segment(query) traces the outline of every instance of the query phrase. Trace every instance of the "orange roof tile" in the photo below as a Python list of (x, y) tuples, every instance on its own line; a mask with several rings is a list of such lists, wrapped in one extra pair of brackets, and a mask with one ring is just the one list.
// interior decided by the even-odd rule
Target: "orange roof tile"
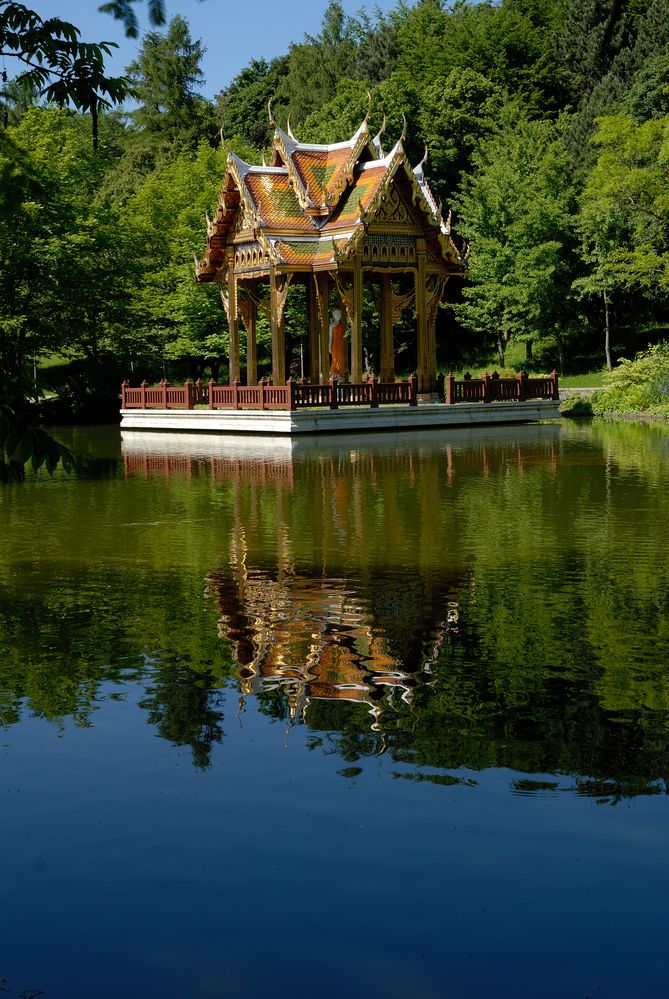
[(291, 158), (300, 179), (311, 200), (316, 206), (324, 205), (330, 192), (335, 189), (342, 171), (347, 169), (353, 146), (348, 146), (328, 149), (312, 149), (298, 148), (292, 153)]
[(252, 169), (244, 175), (244, 182), (256, 208), (258, 214), (268, 228), (293, 229), (300, 231), (314, 231), (316, 227), (312, 219), (304, 214), (295, 195), (287, 172), (280, 172), (270, 169), (264, 170)]
[(388, 167), (383, 163), (356, 170), (353, 183), (345, 190), (329, 220), (323, 228), (323, 231), (356, 223), (360, 217), (360, 213), (368, 208), (382, 183), (386, 175)]

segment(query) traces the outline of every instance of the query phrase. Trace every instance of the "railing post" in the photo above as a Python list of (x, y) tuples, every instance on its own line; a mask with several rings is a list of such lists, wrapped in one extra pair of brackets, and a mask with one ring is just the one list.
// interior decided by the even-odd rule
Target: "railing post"
[(122, 399), (121, 408), (124, 409), (126, 408), (126, 391), (129, 386), (129, 382), (125, 379), (122, 383)]
[(455, 378), (452, 372), (449, 373), (446, 379), (445, 388), (445, 405), (454, 405), (456, 396), (455, 391)]
[(331, 376), (329, 380), (330, 396), (330, 410), (337, 410), (338, 408), (337, 390), (338, 382), (336, 377)]
[(558, 373), (555, 368), (551, 373), (550, 377), (552, 381), (552, 400), (559, 400), (559, 382)]
[(373, 372), (370, 379), (371, 393), (370, 408), (378, 408), (379, 404), (378, 391), (378, 380)]
[(238, 378), (235, 378), (232, 383), (233, 391), (233, 407), (236, 411), (240, 408), (239, 403), (239, 386), (240, 382)]
[(409, 405), (413, 407), (417, 406), (417, 388), (418, 380), (415, 372), (410, 375), (408, 380), (410, 388), (410, 394)]
[(491, 389), (490, 384), (491, 382), (491, 378), (487, 370), (484, 374), (482, 381), (482, 401), (485, 403), (489, 403), (491, 400)]
[(193, 408), (193, 384), (190, 378), (187, 378), (184, 383), (184, 399), (185, 407), (189, 410)]
[(194, 384), (194, 405), (202, 404), (203, 398), (203, 383), (201, 378), (198, 378)]
[(517, 397), (518, 401), (525, 401), (526, 397), (526, 390), (527, 374), (521, 370), (517, 373), (517, 381), (518, 385), (517, 392)]
[(264, 411), (266, 407), (265, 402), (265, 388), (266, 382), (264, 377), (259, 380), (259, 400), (260, 410)]
[(141, 390), (141, 396), (140, 405), (142, 409), (146, 409), (146, 390), (148, 386), (148, 382), (145, 380), (143, 380), (140, 386)]
[(215, 409), (214, 402), (214, 389), (216, 385), (216, 380), (212, 376), (208, 384), (209, 388), (208, 409)]
[(160, 383), (162, 390), (162, 400), (163, 408), (166, 409), (168, 408), (167, 395), (168, 382), (164, 377)]
[(287, 393), (287, 408), (291, 411), (296, 408), (295, 403), (295, 383), (291, 375), (286, 381)]

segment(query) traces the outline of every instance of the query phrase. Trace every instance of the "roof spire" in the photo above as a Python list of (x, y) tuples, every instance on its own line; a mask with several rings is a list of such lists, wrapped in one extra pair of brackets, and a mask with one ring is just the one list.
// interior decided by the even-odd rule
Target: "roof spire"
[(271, 107), (272, 103), (272, 99), (270, 98), (267, 105), (268, 111), (268, 117), (270, 126), (274, 128), (276, 127), (276, 122), (272, 113), (272, 109)]
[(381, 140), (382, 135), (385, 133), (387, 122), (387, 117), (384, 111), (383, 121), (379, 131), (372, 141), (372, 144), (376, 152), (379, 159), (383, 159), (384, 155)]
[(403, 143), (405, 141), (407, 132), (407, 121), (406, 117), (404, 113), (402, 113), (403, 127), (400, 138), (400, 143)]
[(365, 114), (364, 122), (367, 124), (371, 115), (372, 103), (372, 96), (370, 91), (368, 89), (367, 93), (368, 103), (368, 108), (366, 116)]
[(286, 129), (289, 136), (296, 141), (297, 141), (292, 131), (290, 121), (290, 115), (288, 115), (287, 120), (287, 124)]
[(423, 157), (417, 165), (413, 168), (413, 172), (416, 177), (421, 185), (424, 181), (424, 174), (423, 165), (428, 161), (429, 152), (427, 142), (424, 147), (424, 153)]

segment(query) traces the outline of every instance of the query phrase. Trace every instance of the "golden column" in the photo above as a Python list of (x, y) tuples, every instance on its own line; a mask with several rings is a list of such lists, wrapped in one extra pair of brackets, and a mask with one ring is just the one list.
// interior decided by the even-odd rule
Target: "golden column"
[(351, 353), (351, 382), (355, 384), (362, 382), (362, 296), (363, 288), (362, 257), (360, 253), (356, 253), (353, 261), (352, 328), (350, 349)]
[(309, 381), (313, 384), (318, 384), (320, 368), (320, 324), (315, 275), (307, 274), (307, 318), (309, 338)]
[(285, 369), (285, 342), (283, 322), (283, 311), (275, 268), (272, 264), (270, 271), (270, 316), (272, 351), (272, 377), (275, 384), (282, 385), (286, 382)]
[(230, 384), (239, 379), (240, 371), (239, 346), (239, 335), (237, 309), (237, 282), (234, 270), (234, 254), (229, 261), (228, 270), (228, 280), (227, 285), (229, 337), (229, 376)]
[[(253, 297), (247, 295), (244, 304), (244, 310), (242, 314), (247, 333), (247, 385), (255, 385), (257, 382), (257, 340), (256, 336), (257, 318), (257, 306), (255, 298), (256, 281), (252, 281)], [(239, 304), (241, 312), (241, 301)]]
[(329, 314), (328, 310), (329, 300), (329, 276), (325, 271), (314, 275), (318, 305), (320, 324), (319, 354), (320, 358), (320, 384), (327, 384), (330, 370), (329, 349)]
[(433, 390), (432, 380), (436, 380), (436, 358), (430, 358), (429, 341), (426, 278), (426, 246), (424, 238), (418, 237), (416, 243), (417, 267), (415, 273), (415, 301), (417, 328), (417, 360), (418, 394), (430, 394)]
[(395, 377), (394, 368), (394, 355), (392, 301), (393, 295), (390, 273), (383, 273), (380, 278), (379, 318), (380, 322), (380, 377), (382, 382), (393, 382)]

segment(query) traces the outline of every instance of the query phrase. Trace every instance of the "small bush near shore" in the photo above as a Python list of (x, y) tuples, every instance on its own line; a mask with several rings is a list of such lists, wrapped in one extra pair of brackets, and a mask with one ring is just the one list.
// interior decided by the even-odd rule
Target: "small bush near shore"
[(617, 367), (605, 376), (603, 389), (598, 391), (591, 396), (592, 411), (597, 415), (642, 413), (669, 416), (669, 343), (661, 342), (638, 354), (633, 361), (622, 359)]

